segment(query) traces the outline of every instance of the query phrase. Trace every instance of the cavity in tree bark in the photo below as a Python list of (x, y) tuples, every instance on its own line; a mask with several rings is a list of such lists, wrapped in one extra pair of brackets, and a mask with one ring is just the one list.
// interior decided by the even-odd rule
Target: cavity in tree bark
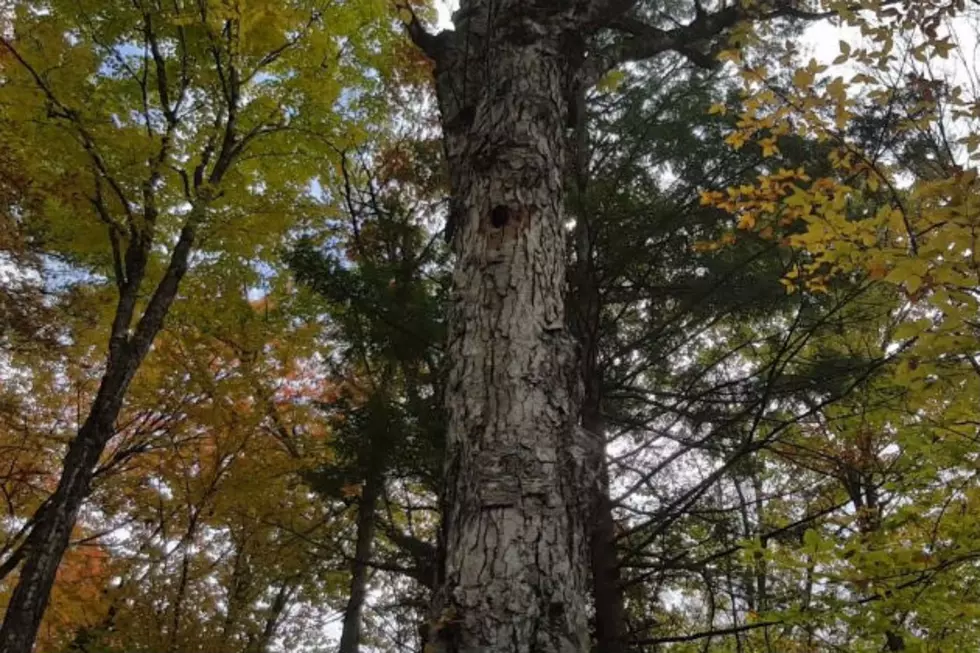
[(585, 515), (584, 443), (577, 425), (576, 367), (573, 343), (566, 325), (564, 301), (566, 268), (563, 172), (565, 158), (566, 82), (570, 71), (561, 23), (538, 15), (522, 1), (469, 1), (455, 17), (457, 29), (438, 63), (438, 88), (456, 217), (453, 245), (458, 258), (454, 276), (449, 350), (452, 362), (447, 397), (449, 411), (445, 578), (430, 631), (430, 647), (443, 651), (527, 651), (579, 653), (587, 650), (588, 543)]
[[(448, 229), (456, 258), (450, 321), (447, 450), (444, 528), (445, 570), (436, 594), (426, 653), (584, 653), (589, 650), (588, 609), (591, 529), (587, 523), (591, 508), (609, 513), (596, 503), (601, 457), (579, 424), (580, 371), (565, 315), (566, 239), (563, 174), (568, 153), (569, 100), (618, 64), (674, 49), (707, 66), (713, 62), (714, 38), (753, 11), (737, 2), (708, 14), (698, 2), (694, 21), (666, 31), (627, 16), (639, 0), (461, 0), (453, 30), (430, 36), (413, 16), (407, 26), (413, 41), (436, 62), (436, 83), (452, 197)], [(603, 46), (586, 50), (586, 41), (601, 28), (615, 33)], [(773, 17), (795, 8), (795, 3), (778, 1), (759, 15)], [(613, 578), (604, 544), (603, 577)]]

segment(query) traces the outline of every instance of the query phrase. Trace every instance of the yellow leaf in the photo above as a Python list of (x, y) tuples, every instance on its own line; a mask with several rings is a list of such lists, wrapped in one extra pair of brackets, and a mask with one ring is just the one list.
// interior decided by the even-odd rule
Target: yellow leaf
[(760, 141), (759, 144), (762, 148), (763, 157), (769, 157), (778, 154), (779, 150), (775, 138), (765, 138)]
[(718, 60), (723, 62), (728, 61), (737, 62), (741, 61), (741, 55), (739, 49), (730, 49), (721, 51), (717, 56)]
[(907, 278), (905, 283), (907, 291), (911, 294), (915, 294), (918, 289), (922, 286), (922, 279), (920, 276), (913, 274)]
[(735, 131), (725, 138), (725, 142), (736, 150), (740, 149), (745, 143), (747, 139), (745, 134), (739, 131)]
[(809, 89), (813, 85), (815, 74), (805, 69), (799, 69), (794, 73), (793, 78), (794, 85), (801, 90)]
[(828, 95), (838, 103), (843, 103), (847, 100), (846, 87), (843, 78), (838, 76), (828, 85), (827, 89)]

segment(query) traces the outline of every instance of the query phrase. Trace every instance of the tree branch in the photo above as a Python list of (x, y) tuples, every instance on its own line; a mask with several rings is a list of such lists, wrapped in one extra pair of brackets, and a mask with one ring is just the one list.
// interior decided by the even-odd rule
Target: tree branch
[(94, 139), (83, 123), (78, 112), (62, 103), (41, 75), (21, 54), (8, 39), (0, 36), (0, 46), (7, 50), (28, 73), (34, 81), (37, 87), (58, 112), (57, 116), (66, 119), (72, 124), (80, 139), (83, 148), (89, 156), (96, 169), (109, 185), (113, 192), (117, 197), (130, 225), (131, 230), (135, 230), (135, 225), (131, 205), (121, 186), (110, 173), (104, 159), (99, 152)]
[(635, 645), (645, 646), (658, 644), (687, 642), (712, 637), (732, 635), (761, 628), (764, 628), (782, 624), (778, 621), (765, 621), (709, 631), (703, 631), (687, 635), (671, 636), (639, 640), (635, 640), (631, 643)]
[(745, 11), (736, 4), (713, 13), (699, 13), (691, 23), (667, 30), (647, 24), (637, 19), (622, 17), (610, 21), (606, 26), (614, 30), (628, 34), (629, 37), (588, 58), (581, 73), (582, 81), (587, 87), (594, 84), (609, 71), (626, 62), (644, 60), (666, 51), (676, 51), (686, 56), (701, 67), (713, 67), (718, 64), (710, 53), (698, 47), (723, 33), (745, 17)]
[(437, 63), (441, 58), (445, 49), (446, 31), (435, 34), (430, 33), (421, 22), (411, 6), (406, 2), (395, 0), (395, 6), (401, 17), (407, 33), (415, 45), (428, 57)]
[(700, 67), (711, 68), (718, 66), (716, 56), (725, 43), (717, 38), (743, 20), (770, 20), (781, 17), (803, 20), (818, 20), (834, 16), (835, 12), (812, 12), (798, 8), (796, 0), (780, 0), (750, 9), (739, 2), (710, 13), (704, 10), (700, 2), (696, 3), (694, 21), (671, 29), (664, 29), (623, 14), (636, 3), (625, 0), (607, 0), (603, 5), (610, 8), (626, 6), (625, 10), (602, 14), (603, 22), (596, 26), (624, 33), (629, 36), (587, 59), (579, 80), (588, 87), (594, 84), (608, 71), (623, 63), (648, 59), (666, 51), (679, 52)]

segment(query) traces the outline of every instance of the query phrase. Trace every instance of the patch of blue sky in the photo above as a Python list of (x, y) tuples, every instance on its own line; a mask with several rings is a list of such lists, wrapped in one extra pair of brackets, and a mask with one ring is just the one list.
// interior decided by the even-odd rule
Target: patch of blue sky
[(319, 177), (314, 177), (308, 184), (308, 191), (311, 197), (322, 203), (328, 202), (330, 198), (330, 194), (323, 186)]
[(255, 260), (250, 263), (249, 267), (255, 274), (258, 281), (250, 286), (247, 290), (247, 298), (251, 301), (257, 301), (268, 295), (271, 290), (272, 282), (277, 277), (277, 269), (267, 262), (259, 260)]
[(133, 72), (139, 71), (143, 64), (144, 46), (133, 41), (129, 41), (112, 46), (106, 54), (98, 70), (98, 75), (108, 78), (119, 79), (132, 76)]
[(90, 270), (51, 256), (44, 256), (42, 260), (43, 269), (42, 276), (45, 290), (50, 293), (58, 293), (63, 292), (77, 285), (87, 285), (107, 283), (108, 279), (105, 275), (97, 274)]

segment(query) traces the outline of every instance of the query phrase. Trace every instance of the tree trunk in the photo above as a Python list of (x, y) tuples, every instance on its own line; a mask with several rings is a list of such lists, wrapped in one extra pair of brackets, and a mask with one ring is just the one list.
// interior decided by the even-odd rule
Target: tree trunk
[(343, 628), (338, 653), (357, 653), (359, 650), (362, 610), (366, 595), (369, 568), (368, 563), (371, 556), (376, 522), (375, 513), (376, 504), (380, 493), (383, 481), (381, 475), (373, 474), (366, 481), (358, 504), (357, 527), (355, 554), (351, 567), (352, 572), (349, 599), (344, 613)]
[(564, 131), (567, 112), (566, 80), (569, 73), (559, 21), (547, 20), (546, 8), (533, 8), (518, 0), (471, 0), (455, 15), (456, 29), (437, 67), (438, 92), (451, 180), (456, 261), (450, 321), (445, 536), (445, 579), (436, 597), (427, 650), (457, 653), (583, 653), (589, 649), (587, 608), (589, 480), (584, 470), (587, 442), (577, 424), (577, 366), (565, 314), (566, 259), (563, 173), (567, 147)]
[(41, 506), (32, 518), (35, 524), (24, 543), (24, 563), (6, 611), (0, 634), (0, 653), (31, 653), (39, 626), (48, 602), (59, 564), (67, 548), (81, 505), (88, 495), (98, 462), (109, 440), (115, 434), (115, 424), (132, 379), (148, 352), (175, 298), (180, 283), (187, 271), (189, 255), (195, 239), (195, 226), (203, 211), (203, 206), (196, 206), (181, 233), (164, 276), (157, 286), (131, 337), (128, 333), (146, 259), (140, 260), (128, 276), (132, 282), (121, 293), (110, 339), (106, 368), (88, 416), (68, 448), (58, 486), (50, 499)]
[[(70, 445), (64, 461), (63, 472), (57, 488), (24, 544), (26, 558), (15, 589), (8, 606), (0, 633), (0, 653), (30, 653), (46, 606), (59, 564), (66, 549), (81, 506), (88, 493), (98, 461), (108, 440), (114, 432), (114, 423), (121, 405), (121, 392), (106, 387), (113, 384), (113, 375), (107, 374), (101, 386), (108, 392), (101, 391), (89, 416)], [(100, 401), (105, 394), (112, 395)]]
[[(619, 559), (615, 543), (615, 524), (612, 512), (612, 503), (609, 496), (609, 478), (602, 430), (593, 431), (600, 440), (593, 452), (594, 456), (592, 463), (599, 467), (599, 480), (594, 491), (592, 508), (591, 563), (595, 612), (595, 638), (596, 650), (601, 653), (623, 653), (627, 650), (624, 596), (621, 584)], [(589, 430), (589, 422), (583, 418), (583, 426)], [(601, 430), (601, 422), (594, 425)]]
[(268, 653), (273, 640), (280, 625), (283, 614), (294, 593), (295, 589), (290, 580), (286, 580), (280, 587), (268, 611), (263, 631), (256, 638), (251, 638), (245, 648), (245, 653)]
[(576, 260), (573, 274), (572, 325), (579, 344), (581, 373), (584, 391), (581, 402), (581, 423), (589, 442), (587, 465), (598, 474), (590, 509), (592, 591), (594, 607), (595, 650), (604, 653), (626, 653), (626, 631), (624, 597), (620, 581), (619, 559), (615, 543), (615, 528), (609, 491), (609, 477), (606, 453), (605, 428), (602, 415), (602, 372), (600, 368), (599, 342), (601, 323), (601, 298), (595, 262), (595, 225), (589, 212), (587, 197), (589, 178), (589, 149), (584, 88), (580, 89), (576, 96), (574, 148), (575, 158), (573, 171), (576, 221), (575, 232)]

